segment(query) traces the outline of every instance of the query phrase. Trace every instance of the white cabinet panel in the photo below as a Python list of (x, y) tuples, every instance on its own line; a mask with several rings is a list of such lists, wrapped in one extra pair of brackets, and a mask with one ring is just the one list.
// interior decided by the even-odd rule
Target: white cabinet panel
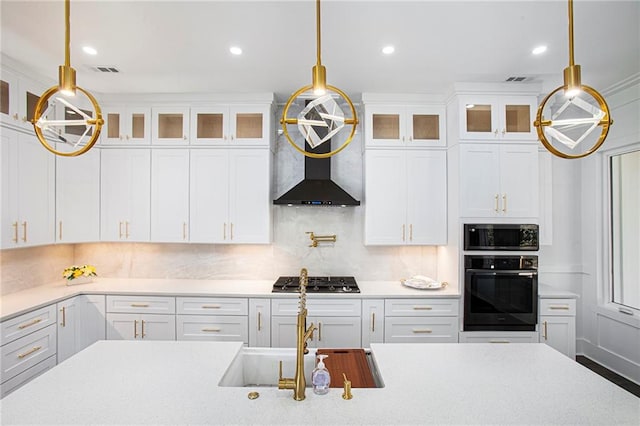
[(105, 122), (101, 135), (101, 143), (105, 145), (121, 145), (125, 146), (138, 145), (148, 145), (151, 141), (151, 108), (147, 107), (125, 106), (107, 106), (103, 108), (103, 115)]
[(58, 362), (59, 363), (94, 343), (99, 340), (104, 340), (106, 336), (105, 319), (105, 296), (101, 295), (80, 295), (61, 302), (57, 303), (58, 315), (57, 348)]
[(0, 381), (3, 382), (10, 379), (32, 367), (51, 356), (56, 354), (56, 329), (55, 325), (51, 325), (14, 341), (6, 344), (1, 347), (1, 360)]
[(175, 340), (176, 334), (175, 315), (145, 314), (133, 314), (109, 313), (106, 315), (107, 323), (107, 330), (106, 335), (108, 340)]
[(497, 331), (477, 332), (459, 332), (459, 343), (488, 343), (497, 344), (520, 343), (539, 343), (538, 334), (535, 332), (528, 332), (518, 331), (514, 332), (504, 331)]
[(176, 301), (176, 310), (178, 314), (189, 315), (235, 315), (244, 316), (248, 315), (248, 300), (245, 298), (218, 298), (196, 297), (178, 297)]
[(457, 316), (459, 311), (459, 301), (456, 299), (439, 299), (434, 298), (430, 299), (385, 299), (385, 316)]
[(308, 318), (308, 326), (312, 323), (316, 325), (317, 329), (314, 333), (311, 342), (311, 347), (322, 348), (357, 348), (361, 347), (361, 317), (314, 317)]
[(218, 315), (177, 315), (176, 319), (177, 335), (177, 340), (196, 340), (219, 341), (240, 341), (248, 344), (249, 340), (248, 331), (248, 320), (247, 316)]
[(170, 107), (152, 107), (152, 144), (157, 145), (187, 145), (189, 141), (190, 112), (189, 107), (174, 106)]
[(366, 348), (370, 347), (370, 343), (380, 343), (384, 342), (384, 300), (370, 299), (362, 299), (362, 347)]
[(385, 343), (449, 343), (458, 341), (458, 322), (457, 317), (385, 317)]
[(184, 242), (189, 240), (189, 151), (185, 149), (153, 149), (151, 163), (151, 242)]
[(0, 398), (3, 398), (10, 393), (34, 379), (56, 365), (56, 356), (52, 354), (52, 356), (30, 368), (18, 374), (17, 375), (1, 384), (0, 389)]
[(441, 106), (425, 106), (367, 105), (365, 109), (365, 131), (367, 147), (446, 147), (445, 108)]
[(40, 308), (11, 319), (2, 322), (1, 327), (1, 339), (3, 345), (27, 335), (35, 331), (56, 323), (56, 306), (54, 304)]
[(200, 150), (191, 150), (190, 183), (190, 241), (201, 243), (217, 243), (226, 242), (229, 234), (228, 213), (229, 186), (228, 182), (229, 170), (228, 155), (225, 149), (204, 149)]
[(256, 347), (271, 347), (271, 303), (270, 299), (261, 299), (253, 298), (249, 300), (249, 346)]
[(535, 95), (528, 96), (510, 95), (465, 95), (459, 97), (460, 131), (460, 138), (470, 140), (483, 140), (487, 141), (494, 140), (498, 141), (505, 140), (536, 140), (536, 132), (533, 123), (537, 109), (537, 99)]
[(129, 313), (160, 314), (175, 314), (175, 297), (151, 296), (138, 296), (116, 295), (106, 295), (106, 312)]

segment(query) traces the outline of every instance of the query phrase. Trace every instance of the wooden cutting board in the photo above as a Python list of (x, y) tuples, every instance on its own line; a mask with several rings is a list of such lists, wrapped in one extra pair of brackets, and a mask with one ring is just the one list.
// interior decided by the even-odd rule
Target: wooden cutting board
[(328, 356), (324, 361), (326, 367), (329, 371), (331, 376), (331, 382), (330, 387), (335, 388), (342, 388), (344, 383), (343, 373), (347, 375), (347, 379), (351, 381), (352, 388), (375, 388), (375, 382), (371, 373), (364, 349), (317, 349), (317, 355), (323, 354)]

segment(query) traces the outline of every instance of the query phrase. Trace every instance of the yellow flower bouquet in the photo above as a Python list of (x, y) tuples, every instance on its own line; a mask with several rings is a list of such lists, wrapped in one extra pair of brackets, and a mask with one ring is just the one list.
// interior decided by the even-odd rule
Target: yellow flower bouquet
[(83, 284), (92, 282), (93, 277), (97, 276), (96, 270), (94, 266), (90, 265), (86, 265), (78, 266), (74, 265), (69, 267), (64, 270), (62, 275), (66, 280), (66, 285)]

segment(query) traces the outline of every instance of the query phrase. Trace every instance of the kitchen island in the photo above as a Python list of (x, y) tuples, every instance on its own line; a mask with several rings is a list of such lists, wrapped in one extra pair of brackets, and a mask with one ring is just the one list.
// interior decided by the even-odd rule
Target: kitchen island
[[(320, 396), (307, 389), (305, 401), (294, 401), (291, 391), (268, 387), (223, 387), (217, 386), (228, 366), (242, 347), (242, 343), (222, 342), (205, 342), (99, 341), (1, 400), (1, 424), (368, 424), (568, 424), (637, 425), (640, 420), (640, 399), (611, 383), (543, 344), (371, 344), (384, 387), (374, 389), (353, 389), (353, 400), (341, 399), (342, 389), (331, 389), (327, 395)], [(258, 390), (260, 397), (253, 400), (247, 398), (248, 392)]]

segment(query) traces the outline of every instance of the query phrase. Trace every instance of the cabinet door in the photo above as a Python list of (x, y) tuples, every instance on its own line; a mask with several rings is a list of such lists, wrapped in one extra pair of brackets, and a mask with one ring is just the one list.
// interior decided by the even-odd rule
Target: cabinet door
[(175, 315), (145, 314), (133, 314), (109, 313), (107, 316), (107, 340), (175, 340)]
[(414, 147), (446, 147), (445, 107), (407, 107), (406, 112), (407, 146)]
[[(271, 347), (280, 347), (289, 348), (296, 347), (297, 343), (297, 316), (273, 316), (271, 319)], [(310, 325), (309, 319), (306, 324)]]
[(57, 344), (57, 355), (58, 363), (62, 362), (76, 353), (79, 345), (78, 340), (79, 336), (76, 329), (79, 322), (79, 309), (76, 298), (71, 298), (57, 304), (58, 317)]
[(406, 180), (405, 157), (403, 152), (398, 150), (366, 150), (365, 158), (365, 245), (404, 245), (407, 239), (406, 213), (407, 185)]
[(82, 350), (94, 343), (98, 341), (106, 339), (105, 318), (105, 295), (82, 295), (75, 298), (80, 310), (80, 320), (77, 325), (78, 335), (76, 351)]
[(314, 333), (312, 340), (312, 346), (319, 348), (357, 348), (361, 347), (361, 317), (311, 317), (309, 320), (315, 324), (318, 328)]
[(370, 343), (380, 343), (384, 342), (384, 300), (370, 299), (364, 299), (362, 302), (362, 347), (366, 348), (370, 347)]
[(270, 118), (270, 107), (261, 105), (236, 105), (231, 107), (229, 116), (230, 120), (230, 143), (234, 145), (246, 145), (269, 146)]
[(501, 139), (510, 140), (537, 140), (537, 134), (533, 124), (537, 110), (537, 100), (535, 96), (501, 96), (499, 101), (498, 110), (500, 114), (500, 126), (499, 131)]
[(472, 139), (491, 140), (497, 139), (500, 135), (500, 118), (498, 96), (459, 96), (459, 103), (460, 125), (460, 139)]
[(367, 107), (365, 111), (365, 125), (366, 145), (369, 147), (398, 147), (402, 145), (406, 142), (406, 138), (404, 126), (404, 107), (396, 106), (376, 106), (374, 107)]
[(14, 131), (6, 129), (2, 129), (0, 133), (0, 189), (1, 193), (0, 220), (1, 225), (0, 232), (0, 247), (4, 249), (18, 246), (19, 239), (18, 206), (18, 173), (17, 169), (18, 163), (18, 133)]
[(19, 91), (18, 84), (18, 76), (11, 72), (2, 68), (0, 76), (0, 122), (12, 125), (17, 125), (19, 118), (18, 106), (19, 102), (18, 95)]
[(149, 241), (150, 231), (150, 149), (104, 149), (101, 153), (101, 241)]
[(269, 243), (271, 239), (271, 212), (272, 206), (271, 202), (270, 185), (271, 178), (270, 171), (270, 149), (239, 149), (230, 151), (229, 158), (230, 187), (229, 192), (229, 243)]
[(133, 340), (138, 338), (139, 328), (139, 314), (106, 313), (106, 340)]
[(228, 242), (230, 229), (227, 223), (228, 213), (229, 185), (229, 166), (227, 149), (193, 149), (190, 153), (191, 158), (190, 173), (190, 241), (200, 243), (217, 243)]
[(178, 340), (230, 341), (239, 341), (248, 344), (248, 320), (247, 316), (215, 315), (177, 315), (176, 320), (177, 334)]
[(189, 134), (190, 116), (188, 107), (158, 107), (152, 109), (152, 124), (153, 128), (152, 139), (152, 143), (156, 145), (185, 145), (189, 143)]
[(406, 163), (407, 177), (407, 222), (408, 226), (407, 239), (407, 244), (418, 245), (446, 245), (447, 241), (447, 174), (446, 151), (424, 150), (412, 150), (406, 152), (407, 159)]
[(480, 144), (469, 145), (463, 144), (460, 148), (460, 217), (496, 217), (500, 212), (500, 196), (499, 192), (500, 180), (499, 160), (500, 156), (498, 145)]
[(538, 153), (536, 145), (527, 145), (507, 144), (500, 147), (500, 214), (509, 217), (538, 217), (539, 202), (538, 179)]
[(210, 106), (206, 107), (192, 107), (190, 110), (190, 118), (191, 122), (190, 133), (190, 143), (193, 145), (219, 145), (228, 143), (230, 134), (229, 127), (229, 108), (225, 106)]
[(27, 246), (50, 244), (54, 243), (55, 193), (55, 157), (41, 145), (35, 136), (18, 134), (18, 164), (17, 168), (19, 225), (20, 229), (20, 245)]
[(188, 229), (189, 211), (189, 151), (185, 149), (156, 149), (152, 151), (151, 178), (151, 242), (183, 242), (189, 239)]
[(249, 323), (248, 327), (249, 335), (249, 346), (254, 347), (271, 347), (271, 303), (270, 299), (249, 299)]
[[(24, 77), (20, 77), (18, 82), (19, 88), (18, 102), (19, 112), (19, 125), (24, 129), (33, 132), (33, 128), (32, 121), (35, 114), (35, 108), (41, 96), (50, 86), (46, 85)], [(46, 110), (46, 106), (43, 110)]]
[(562, 353), (575, 360), (576, 350), (576, 344), (575, 317), (571, 316), (542, 316), (540, 319), (540, 341), (547, 344)]
[(67, 243), (96, 242), (100, 240), (100, 149), (93, 149), (80, 156), (74, 157), (56, 156), (56, 241)]
[(108, 145), (140, 145), (149, 144), (151, 139), (151, 109), (147, 107), (128, 107), (120, 106), (118, 107), (109, 107), (103, 108), (103, 116), (105, 120), (105, 124), (101, 136), (101, 143)]

